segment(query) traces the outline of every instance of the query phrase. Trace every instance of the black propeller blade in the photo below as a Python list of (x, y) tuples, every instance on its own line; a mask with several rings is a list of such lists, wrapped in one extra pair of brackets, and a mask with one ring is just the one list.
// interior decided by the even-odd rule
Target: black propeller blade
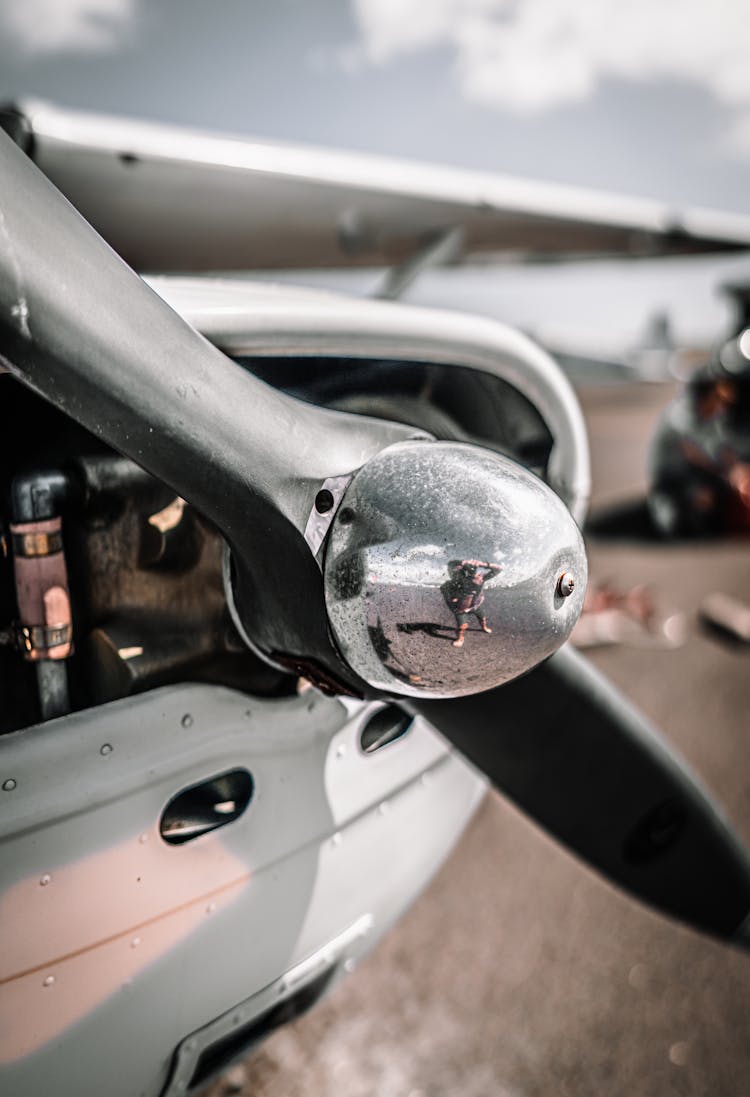
[(714, 935), (750, 945), (750, 861), (714, 805), (684, 764), (653, 728), (585, 658), (568, 645), (525, 677), (485, 693), (447, 701), (409, 701), (409, 706), (423, 714), (506, 795), (543, 828), (620, 887), (666, 913)]

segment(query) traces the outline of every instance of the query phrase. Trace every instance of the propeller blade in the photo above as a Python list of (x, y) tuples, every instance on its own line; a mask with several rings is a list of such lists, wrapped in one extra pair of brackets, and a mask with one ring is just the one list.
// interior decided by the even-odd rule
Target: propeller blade
[(168, 485), (218, 525), (235, 551), (236, 598), (258, 647), (290, 663), (304, 663), (309, 676), (357, 690), (362, 687), (344, 665), (328, 636), (322, 576), (303, 535), (320, 485), (328, 478), (351, 472), (390, 444), (422, 434), (404, 425), (324, 410), (295, 400), (262, 383), (216, 349), (183, 320), (116, 255), (5, 133), (0, 132), (0, 360), (23, 382)]
[(525, 677), (482, 694), (438, 702), (423, 700), (410, 702), (507, 796), (543, 828), (614, 883), (655, 908), (711, 934), (750, 946), (750, 861), (732, 831), (684, 763), (642, 715), (580, 654), (567, 645)]

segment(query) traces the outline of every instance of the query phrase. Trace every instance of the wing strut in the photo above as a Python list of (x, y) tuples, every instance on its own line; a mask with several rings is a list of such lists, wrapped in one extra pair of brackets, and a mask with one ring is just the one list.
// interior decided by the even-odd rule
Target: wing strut
[(414, 281), (426, 270), (456, 262), (463, 252), (464, 232), (460, 225), (441, 231), (431, 238), (427, 244), (403, 262), (392, 267), (386, 272), (382, 281), (373, 294), (375, 298), (385, 300), (398, 300)]

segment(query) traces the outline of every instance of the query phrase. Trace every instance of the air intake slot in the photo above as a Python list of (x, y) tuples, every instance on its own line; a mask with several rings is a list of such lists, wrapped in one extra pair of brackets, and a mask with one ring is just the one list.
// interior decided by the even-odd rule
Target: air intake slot
[(160, 835), (169, 844), (182, 844), (233, 822), (243, 814), (252, 799), (254, 784), (251, 774), (245, 769), (235, 769), (216, 776), (183, 790), (170, 800), (161, 816), (160, 825)]
[(329, 969), (293, 995), (264, 1013), (258, 1018), (210, 1044), (201, 1052), (188, 1085), (190, 1090), (214, 1078), (238, 1058), (248, 1053), (273, 1030), (299, 1017), (314, 1005), (327, 988), (334, 974), (334, 969)]
[(363, 752), (370, 754), (386, 746), (400, 738), (409, 731), (413, 723), (413, 717), (394, 704), (377, 710), (369, 719), (361, 731), (360, 740), (360, 745)]

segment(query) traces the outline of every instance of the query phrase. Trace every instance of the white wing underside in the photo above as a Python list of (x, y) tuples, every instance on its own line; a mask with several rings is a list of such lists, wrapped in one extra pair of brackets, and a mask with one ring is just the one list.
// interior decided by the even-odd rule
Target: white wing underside
[(22, 102), (11, 109), (27, 148), (38, 166), (130, 264), (140, 271), (202, 271), (395, 265), (436, 247), (442, 262), (500, 258), (528, 260), (592, 256), (681, 254), (750, 248), (750, 217), (693, 209), (676, 209), (657, 202), (522, 179), (352, 153), (213, 135), (143, 122), (65, 110), (34, 102)]

